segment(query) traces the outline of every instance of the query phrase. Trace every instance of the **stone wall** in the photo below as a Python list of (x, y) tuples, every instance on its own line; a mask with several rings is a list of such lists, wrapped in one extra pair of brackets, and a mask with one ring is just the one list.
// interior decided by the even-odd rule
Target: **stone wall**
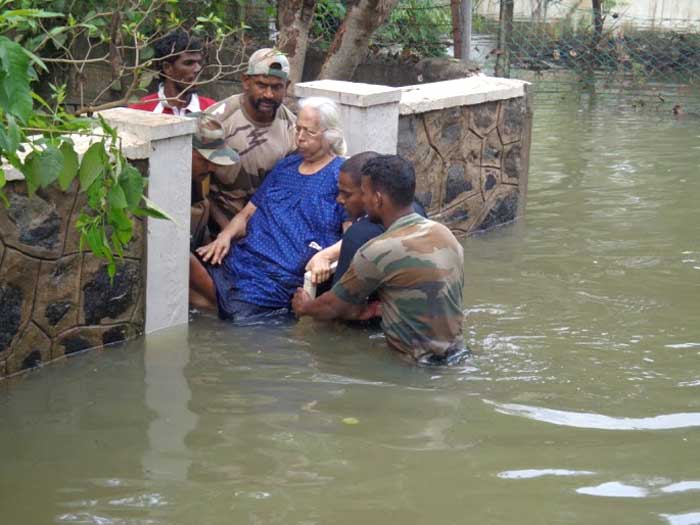
[[(103, 118), (120, 133), (122, 154), (148, 178), (148, 196), (175, 220), (135, 219), (134, 237), (125, 250), (112, 283), (108, 277), (106, 263), (94, 257), (87, 249), (81, 253), (76, 221), (85, 203), (85, 193), (78, 192), (77, 180), (66, 193), (51, 187), (30, 197), (21, 174), (9, 166), (3, 165), (8, 182), (4, 189), (9, 201), (8, 208), (0, 202), (0, 380), (4, 377), (83, 350), (125, 340), (138, 334), (151, 332), (187, 322), (190, 187), (191, 183), (191, 136), (194, 120), (115, 107), (102, 113)], [(98, 136), (72, 136), (79, 154), (85, 151)]]
[(482, 76), (473, 77), (395, 88), (385, 86), (326, 80), (296, 84), (294, 93), (300, 97), (316, 95), (328, 97), (338, 102), (350, 155), (367, 149), (383, 153), (397, 153), (413, 162), (417, 179), (417, 198), (425, 205), (430, 217), (447, 225), (457, 233), (467, 234), (486, 230), (512, 221), (524, 213), (527, 190), (532, 110), (527, 82)]
[(431, 217), (447, 225), (456, 232), (467, 233), (482, 231), (513, 221), (523, 212), (526, 194), (531, 120), (532, 116), (529, 99), (525, 96), (473, 105), (463, 105), (419, 113), (408, 113), (400, 115), (397, 152), (413, 162), (417, 173), (417, 197), (425, 206)]
[(77, 183), (66, 193), (56, 189), (39, 190), (36, 196), (29, 198), (24, 181), (13, 181), (5, 187), (10, 207), (0, 206), (0, 378), (85, 349), (117, 342), (143, 332), (144, 324), (144, 273), (142, 263), (144, 251), (144, 230), (142, 221), (136, 221), (134, 238), (126, 249), (123, 263), (119, 265), (112, 285), (107, 274), (106, 265), (87, 252), (80, 252), (78, 232), (74, 228), (85, 195), (77, 192)]

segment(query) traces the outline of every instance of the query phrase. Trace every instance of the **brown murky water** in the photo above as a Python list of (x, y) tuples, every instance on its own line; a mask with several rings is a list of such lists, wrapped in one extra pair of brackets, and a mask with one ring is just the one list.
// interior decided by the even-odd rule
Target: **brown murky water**
[(409, 368), (383, 348), (380, 334), (312, 324), (237, 329), (207, 317), (196, 318), (189, 327), (167, 331), (122, 347), (82, 355), (0, 385), (0, 517), (2, 524), (228, 524), (485, 523), (492, 524), (591, 523), (692, 525), (700, 523), (700, 120), (676, 121), (657, 112), (636, 112), (620, 100), (552, 99), (537, 101), (527, 221), (465, 242), (468, 283), (465, 292), (467, 338), (475, 354), (465, 367), (450, 369)]

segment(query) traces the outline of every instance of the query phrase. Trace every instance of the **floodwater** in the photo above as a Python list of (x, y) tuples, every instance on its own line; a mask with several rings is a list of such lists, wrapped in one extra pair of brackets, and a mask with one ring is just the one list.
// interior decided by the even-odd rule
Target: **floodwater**
[(526, 221), (466, 242), (466, 332), (474, 356), (462, 368), (411, 368), (384, 348), (380, 333), (304, 322), (295, 325), (235, 328), (208, 317), (196, 317), (189, 327), (166, 331), (128, 345), (81, 355), (0, 385), (0, 515), (3, 524), (374, 524), (497, 524), (588, 523), (700, 525), (700, 119), (673, 120), (664, 112), (636, 111), (626, 101), (551, 96), (537, 102)]

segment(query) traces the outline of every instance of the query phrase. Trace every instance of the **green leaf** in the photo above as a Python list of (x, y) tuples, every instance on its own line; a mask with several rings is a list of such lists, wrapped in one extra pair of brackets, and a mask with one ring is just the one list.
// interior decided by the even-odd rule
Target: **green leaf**
[(177, 224), (174, 218), (166, 212), (157, 206), (154, 202), (149, 199), (144, 195), (143, 198), (145, 204), (144, 208), (139, 209), (144, 215), (155, 218), (167, 220), (171, 221)]
[(92, 224), (87, 230), (85, 234), (85, 238), (87, 242), (88, 246), (94, 255), (98, 257), (102, 257), (106, 255), (103, 246), (103, 237), (100, 233), (96, 225)]
[(133, 211), (139, 207), (146, 183), (145, 178), (141, 176), (140, 172), (135, 168), (129, 164), (125, 164), (119, 179), (119, 184), (124, 191), (127, 202), (127, 206), (129, 210)]
[[(132, 221), (129, 217), (124, 209), (111, 209), (109, 217), (109, 222), (118, 232), (123, 233), (127, 233), (131, 235), (133, 229), (133, 225)], [(128, 240), (125, 241), (121, 236), (122, 242), (128, 242)]]
[(13, 115), (22, 121), (26, 121), (32, 111), (32, 100), (29, 82), (30, 59), (21, 46), (5, 37), (0, 35), (0, 106), (5, 112)]
[(86, 191), (88, 207), (101, 213), (106, 203), (107, 192), (108, 188), (103, 183), (97, 182), (92, 184)]
[(110, 126), (104, 118), (98, 112), (97, 116), (99, 120), (100, 125), (105, 133), (111, 138), (113, 143), (117, 141), (118, 137), (116, 128)]
[(104, 174), (107, 157), (102, 141), (91, 145), (83, 157), (80, 167), (79, 175), (81, 191), (85, 191), (100, 177)]
[(30, 193), (34, 193), (39, 186), (44, 188), (56, 180), (63, 168), (63, 152), (52, 146), (48, 146), (45, 150), (31, 152), (25, 161), (22, 171), (25, 177)]
[(0, 125), (0, 149), (8, 155), (15, 154), (20, 144), (22, 133), (18, 125), (14, 116), (7, 114), (6, 119), (7, 122), (5, 127)]
[(65, 16), (62, 13), (46, 11), (39, 9), (16, 9), (14, 10), (8, 10), (3, 13), (3, 17), (8, 18), (50, 18), (61, 17)]
[(116, 274), (116, 265), (114, 259), (112, 258), (108, 263), (107, 270), (109, 278), (111, 283), (113, 282), (113, 279)]
[[(48, 73), (49, 71), (47, 67), (41, 59), (33, 53), (28, 50), (23, 48), (24, 53), (28, 56), (32, 64), (37, 66), (44, 71)], [(65, 36), (64, 34), (64, 38), (65, 40)]]
[(122, 243), (118, 236), (116, 232), (112, 232), (111, 237), (111, 241), (114, 248), (114, 250), (118, 255), (120, 258), (124, 258), (123, 257)]
[(71, 144), (65, 142), (60, 145), (60, 150), (63, 156), (63, 166), (61, 171), (58, 176), (58, 182), (60, 187), (64, 192), (68, 189), (71, 183), (78, 173), (79, 165), (79, 161), (78, 156)]
[(110, 189), (108, 193), (107, 198), (109, 204), (111, 208), (120, 209), (127, 208), (128, 205), (126, 197), (122, 188), (118, 185), (113, 185)]

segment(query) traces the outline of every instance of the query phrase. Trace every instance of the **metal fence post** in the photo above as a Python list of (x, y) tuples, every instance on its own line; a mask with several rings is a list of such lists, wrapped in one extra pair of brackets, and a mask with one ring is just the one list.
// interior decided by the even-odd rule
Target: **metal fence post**
[(461, 0), (452, 0), (450, 5), (451, 9), (453, 48), (454, 57), (460, 59), (462, 58), (462, 29), (460, 8), (461, 6)]
[(472, 29), (472, 0), (461, 0), (460, 5), (460, 25), (462, 30), (461, 35), (461, 49), (460, 58), (465, 62), (469, 60), (470, 56)]
[(500, 7), (499, 21), (498, 54), (495, 69), (495, 76), (508, 78), (510, 73), (510, 45), (512, 38), (514, 4), (514, 0), (500, 0)]

